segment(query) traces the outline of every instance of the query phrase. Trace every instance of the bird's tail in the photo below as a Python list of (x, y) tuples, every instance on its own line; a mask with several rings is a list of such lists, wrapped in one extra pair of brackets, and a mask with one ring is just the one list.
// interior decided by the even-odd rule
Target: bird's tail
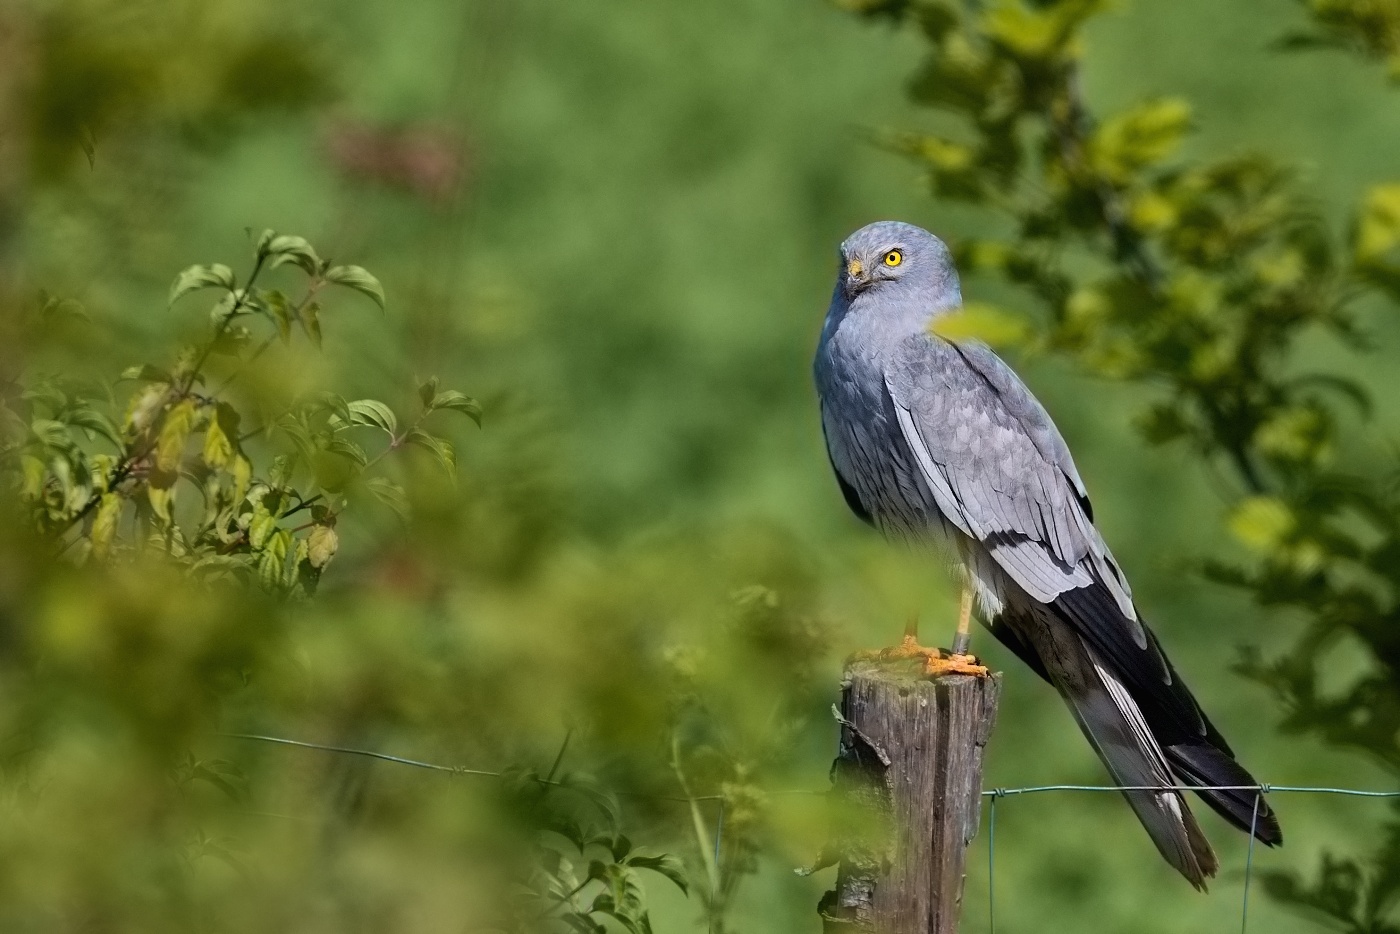
[[(1206, 889), (1206, 880), (1216, 874), (1219, 861), (1180, 791), (1169, 790), (1176, 782), (1166, 755), (1153, 736), (1141, 712), (1125, 687), (1078, 637), (1071, 637), (1081, 652), (1064, 652), (1058, 660), (1078, 670), (1057, 672), (1056, 683), (1082, 729), (1117, 784), (1139, 790), (1122, 792), (1163, 857), (1198, 889)], [(1078, 654), (1078, 660), (1064, 657)]]
[(1205, 787), (1197, 792), (1207, 804), (1228, 822), (1247, 833), (1252, 833), (1261, 842), (1269, 846), (1281, 845), (1283, 837), (1279, 821), (1258, 790), (1259, 786), (1250, 773), (1237, 763), (1229, 753), (1207, 742), (1194, 742), (1167, 746), (1164, 751), (1172, 770), (1184, 784)]

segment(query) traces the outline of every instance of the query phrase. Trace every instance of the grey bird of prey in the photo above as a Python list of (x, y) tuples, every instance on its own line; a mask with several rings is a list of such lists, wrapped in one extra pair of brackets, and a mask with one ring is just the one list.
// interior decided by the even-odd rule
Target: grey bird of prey
[(965, 625), (972, 597), (987, 628), (1064, 697), (1076, 721), (1118, 785), (1141, 789), (1123, 793), (1163, 857), (1198, 889), (1217, 871), (1218, 861), (1184, 797), (1171, 786), (1247, 786), (1196, 792), (1227, 821), (1271, 846), (1283, 841), (1278, 820), (1171, 664), (1134, 603), (1128, 582), (1094, 524), (1091, 502), (1064, 440), (1042, 405), (1004, 362), (982, 343), (940, 338), (931, 325), (962, 306), (958, 277), (945, 243), (923, 229), (899, 222), (879, 222), (860, 229), (842, 243), (839, 275), (819, 341), (814, 367), (826, 445), (842, 492), (854, 514), (894, 539), (949, 545), (964, 573), (964, 618), (954, 652), (967, 652)]

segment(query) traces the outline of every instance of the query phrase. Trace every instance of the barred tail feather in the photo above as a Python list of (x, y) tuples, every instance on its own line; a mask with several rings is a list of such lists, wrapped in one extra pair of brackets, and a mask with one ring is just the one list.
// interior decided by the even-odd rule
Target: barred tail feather
[[(1176, 783), (1163, 752), (1124, 685), (1081, 643), (1085, 658), (1077, 677), (1062, 677), (1055, 680), (1081, 727), (1117, 784), (1131, 787), (1168, 789)], [(1124, 795), (1162, 856), (1198, 889), (1206, 889), (1206, 880), (1218, 871), (1218, 860), (1180, 791), (1124, 791)]]

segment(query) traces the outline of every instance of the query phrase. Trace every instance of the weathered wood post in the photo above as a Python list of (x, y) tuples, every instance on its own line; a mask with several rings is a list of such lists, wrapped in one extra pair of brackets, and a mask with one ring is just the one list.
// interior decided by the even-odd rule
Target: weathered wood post
[(994, 724), (1000, 689), (1000, 674), (983, 677), (951, 675), (929, 680), (916, 664), (873, 660), (850, 661), (843, 680), (840, 747), (833, 768), (833, 828), (825, 862), (839, 862), (836, 886), (819, 904), (827, 934), (955, 934), (960, 916), (967, 848), (980, 824), (983, 750)]

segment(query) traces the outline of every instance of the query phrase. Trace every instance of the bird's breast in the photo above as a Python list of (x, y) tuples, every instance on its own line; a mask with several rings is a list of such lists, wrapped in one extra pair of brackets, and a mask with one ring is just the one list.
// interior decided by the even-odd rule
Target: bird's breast
[(842, 482), (854, 492), (862, 507), (880, 529), (894, 538), (946, 540), (949, 529), (902, 435), (885, 384), (885, 372), (878, 357), (870, 353), (868, 345), (850, 340), (843, 327), (820, 346), (814, 370), (821, 404), (823, 428), (831, 461)]

